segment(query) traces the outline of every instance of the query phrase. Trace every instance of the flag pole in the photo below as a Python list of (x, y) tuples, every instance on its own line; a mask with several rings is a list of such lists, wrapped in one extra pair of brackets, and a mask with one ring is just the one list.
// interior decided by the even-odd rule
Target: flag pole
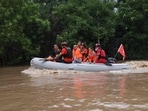
[(119, 46), (117, 51), (116, 52), (116, 53), (114, 57), (115, 59), (118, 53), (118, 49), (119, 51), (120, 46)]
[(117, 50), (115, 55), (114, 57), (115, 59), (118, 53), (118, 50)]
[(115, 55), (114, 57), (115, 59), (118, 53), (119, 47), (120, 49), (121, 44), (118, 48), (118, 50), (117, 50)]

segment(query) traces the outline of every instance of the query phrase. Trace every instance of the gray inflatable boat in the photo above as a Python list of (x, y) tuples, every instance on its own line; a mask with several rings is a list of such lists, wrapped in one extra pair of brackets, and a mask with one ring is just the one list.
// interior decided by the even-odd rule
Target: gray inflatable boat
[(106, 71), (122, 70), (126, 70), (130, 69), (129, 65), (128, 65), (124, 63), (111, 63), (107, 64), (99, 63), (94, 64), (84, 63), (76, 63), (68, 64), (56, 62), (48, 61), (44, 61), (44, 58), (40, 58), (36, 57), (32, 59), (30, 63), (31, 66), (42, 69), (52, 69), (67, 70), (71, 70), (84, 71), (91, 72)]

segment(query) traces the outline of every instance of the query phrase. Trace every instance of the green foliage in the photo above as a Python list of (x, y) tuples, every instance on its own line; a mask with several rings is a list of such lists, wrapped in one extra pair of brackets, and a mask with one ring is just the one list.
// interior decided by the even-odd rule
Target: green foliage
[(0, 32), (1, 30), (0, 37), (0, 42), (1, 46), (0, 51), (0, 56), (4, 63), (9, 65), (10, 64), (16, 64), (22, 62), (24, 62), (31, 59), (29, 58), (34, 55), (38, 55), (40, 51), (40, 42), (42, 42), (43, 35), (48, 29), (49, 31), (49, 22), (40, 18), (39, 9), (39, 4), (31, 3), (33, 2), (28, 2), (28, 0), (1, 0), (0, 3)]
[(58, 34), (57, 39), (59, 41), (67, 40), (70, 44), (74, 44), (75, 43), (79, 40), (87, 42), (89, 44), (95, 43), (98, 39), (102, 39), (102, 44), (106, 43), (107, 42), (109, 37), (114, 35), (115, 29), (115, 18), (114, 20), (115, 15), (113, 11), (114, 6), (113, 2), (103, 3), (98, 0), (83, 0), (77, 1), (73, 0), (69, 0), (65, 3), (61, 3), (60, 5), (54, 7), (53, 13), (51, 13), (57, 17), (58, 17), (59, 21), (60, 21), (61, 33)]
[(128, 52), (128, 58), (131, 59), (139, 59), (137, 58), (146, 59), (148, 56), (148, 51), (147, 53), (148, 47), (145, 45), (148, 44), (148, 30), (147, 32), (148, 26), (148, 1), (146, 0), (128, 0), (124, 3), (123, 3), (119, 6), (118, 25), (123, 30), (119, 30), (121, 31), (117, 33), (121, 33), (121, 38), (120, 38), (123, 43), (128, 44), (125, 46), (127, 46), (126, 48)]
[[(99, 40), (101, 40), (101, 44), (106, 51), (108, 55), (114, 56), (119, 46), (122, 42), (124, 44), (127, 55), (127, 59), (148, 59), (148, 46), (147, 48), (148, 40), (148, 0), (118, 0), (117, 4), (114, 0), (0, 0), (0, 62), (2, 61), (5, 65), (9, 65), (23, 63), (29, 61), (31, 58), (31, 56), (41, 56), (45, 57), (52, 51), (53, 45), (56, 42), (66, 41), (72, 45), (76, 43), (80, 40), (87, 43), (87, 45), (91, 46)], [(114, 10), (115, 6), (117, 8), (116, 13)]]

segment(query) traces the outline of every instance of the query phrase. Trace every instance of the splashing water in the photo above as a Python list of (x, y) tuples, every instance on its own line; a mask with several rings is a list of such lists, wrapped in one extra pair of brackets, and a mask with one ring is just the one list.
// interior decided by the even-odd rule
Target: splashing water
[[(81, 74), (92, 73), (98, 73), (96, 72), (87, 72), (83, 71), (67, 70), (61, 70), (45, 69), (38, 69), (34, 67), (29, 67), (29, 68), (24, 70), (24, 71), (21, 72), (25, 74), (30, 74), (35, 77), (38, 76), (42, 76), (46, 75), (47, 77), (47, 75), (56, 74), (76, 74), (81, 72)], [(132, 69), (128, 70), (124, 70), (114, 71), (110, 71), (98, 72), (100, 73), (104, 73), (108, 72), (106, 73), (119, 74), (123, 74), (138, 73), (148, 73), (148, 61), (130, 61), (126, 62), (130, 67)]]
[(127, 65), (128, 63), (131, 68), (130, 72), (128, 73), (148, 73), (148, 61), (128, 61), (127, 63), (126, 61)]

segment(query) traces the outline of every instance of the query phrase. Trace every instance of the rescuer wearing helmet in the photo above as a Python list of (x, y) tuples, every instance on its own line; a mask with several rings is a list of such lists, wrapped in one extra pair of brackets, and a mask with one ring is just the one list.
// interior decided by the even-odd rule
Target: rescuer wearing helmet
[(104, 50), (102, 49), (100, 44), (98, 43), (95, 44), (95, 48), (96, 56), (97, 56), (95, 62), (96, 63), (106, 63), (106, 54)]
[(57, 58), (62, 57), (62, 62), (65, 63), (72, 63), (73, 60), (72, 55), (72, 51), (70, 47), (67, 47), (67, 42), (63, 41), (65, 42), (61, 42), (61, 45), (62, 49), (60, 53), (54, 58), (54, 60), (59, 59)]

